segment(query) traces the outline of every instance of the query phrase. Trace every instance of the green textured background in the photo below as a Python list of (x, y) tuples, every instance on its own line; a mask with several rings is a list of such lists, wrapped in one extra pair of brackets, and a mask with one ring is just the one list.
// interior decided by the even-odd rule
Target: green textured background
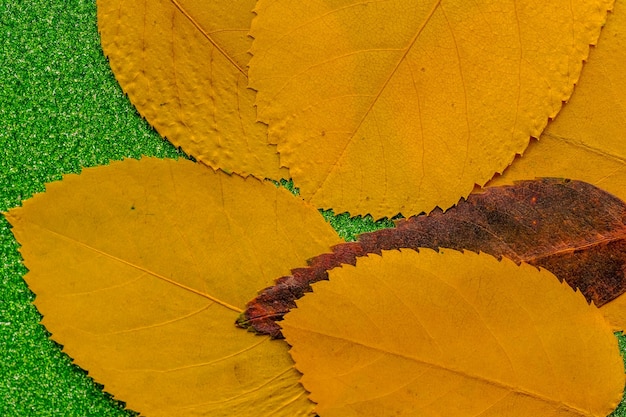
[[(45, 182), (59, 180), (62, 174), (79, 172), (81, 168), (106, 164), (111, 160), (138, 158), (142, 155), (177, 158), (185, 156), (159, 137), (132, 107), (116, 82), (101, 51), (97, 32), (95, 0), (0, 0), (0, 211), (5, 211), (20, 204), (35, 193), (43, 191)], [(114, 401), (62, 352), (39, 323), (41, 317), (31, 303), (34, 297), (21, 277), (27, 272), (21, 263), (17, 244), (4, 217), (0, 217), (0, 416), (129, 416), (135, 414), (124, 410), (123, 404)], [(324, 214), (345, 239), (390, 223), (375, 224), (368, 219), (349, 219), (346, 215), (334, 217), (329, 213)], [(626, 412), (623, 405), (614, 415), (624, 417)]]

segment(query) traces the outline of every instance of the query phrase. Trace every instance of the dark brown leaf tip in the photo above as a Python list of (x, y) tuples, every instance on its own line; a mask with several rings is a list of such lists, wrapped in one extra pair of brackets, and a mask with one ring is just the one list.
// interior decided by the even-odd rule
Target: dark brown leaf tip
[(482, 251), (497, 257), (505, 256), (519, 263), (523, 261), (549, 270), (574, 288), (579, 288), (588, 301), (600, 306), (612, 300), (626, 291), (626, 205), (619, 199), (588, 183), (566, 179), (545, 178), (518, 182), (514, 186), (486, 187), (483, 193), (471, 194), (468, 198), (444, 213), (440, 210), (398, 221), (396, 227), (360, 235), (357, 241), (337, 245), (328, 253), (312, 258), (307, 267), (294, 269), (290, 275), (279, 278), (274, 286), (264, 289), (248, 306), (237, 322), (238, 326), (277, 338), (282, 337), (278, 323), (288, 311), (296, 306), (295, 301), (311, 289), (310, 284), (328, 278), (328, 271), (343, 264), (355, 265), (357, 258), (372, 253), (380, 254), (382, 250), (425, 247), (435, 249), (442, 247), (460, 250)]

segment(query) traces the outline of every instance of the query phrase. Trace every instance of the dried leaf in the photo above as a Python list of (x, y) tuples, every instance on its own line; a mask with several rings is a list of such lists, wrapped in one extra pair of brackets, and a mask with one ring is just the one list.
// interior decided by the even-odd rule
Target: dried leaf
[(253, 174), (260, 178), (279, 178), (286, 175), (286, 170), (280, 170), (276, 148), (268, 144), (266, 126), (256, 122), (253, 92), (247, 89), (247, 75), (248, 51), (251, 40), (247, 35), (250, 27), (255, 0), (232, 1), (168, 0), (142, 1), (98, 0), (98, 22), (102, 46), (118, 81), (140, 113), (153, 125), (160, 134), (200, 161), (213, 167), (244, 174)]
[(288, 167), (304, 198), (317, 206), (357, 214), (371, 214), (376, 218), (402, 213), (408, 215), (430, 212), (436, 205), (446, 209), (471, 192), (475, 183), (484, 184), (527, 147), (530, 137), (539, 135), (550, 117), (555, 116), (577, 80), (590, 43), (594, 43), (613, 0), (575, 1), (460, 1), (456, 0), (363, 2), (354, 0), (298, 2), (259, 0), (251, 31), (254, 38), (249, 74), (251, 87), (256, 89), (259, 119), (269, 124), (270, 141), (278, 144), (281, 162)]
[(257, 289), (269, 284), (276, 275), (287, 272), (286, 266), (325, 250), (340, 240), (315, 209), (306, 205), (284, 190), (250, 177), (229, 176), (188, 161), (145, 159), (116, 162), (109, 166), (84, 170), (81, 175), (67, 175), (62, 182), (49, 184), (46, 191), (7, 213), (29, 272), (24, 277), (36, 295), (35, 304), (44, 317), (43, 323), (70, 356), (108, 391), (134, 409), (151, 416), (306, 416), (312, 411), (284, 345), (239, 330), (231, 324)]
[(582, 296), (547, 272), (525, 264), (518, 266), (504, 257), (500, 262), (485, 254), (461, 253), (450, 250), (436, 252), (426, 249), (418, 253), (410, 250), (384, 252), (382, 256), (359, 258), (356, 267), (346, 266), (331, 271), (330, 282), (314, 283), (314, 292), (298, 301), (298, 307), (286, 316), (283, 328), (297, 367), (304, 374), (301, 381), (318, 405), (316, 410), (321, 417), (411, 416), (416, 415), (441, 416), (521, 417), (536, 416), (607, 416), (620, 402), (624, 385), (623, 364), (612, 332), (596, 308), (587, 304)]
[[(493, 179), (488, 185), (510, 184), (517, 180), (545, 176), (561, 176), (585, 181), (596, 185), (626, 201), (626, 108), (624, 101), (626, 94), (626, 74), (623, 67), (626, 60), (626, 3), (622, 0), (615, 2), (615, 11), (610, 14), (598, 44), (590, 53), (590, 60), (585, 66), (583, 75), (575, 93), (556, 119), (550, 123), (538, 141), (532, 143), (522, 157), (517, 158), (504, 174)], [(603, 312), (616, 329), (626, 330), (626, 301), (620, 298), (602, 307)]]
[(358, 257), (391, 249), (428, 247), (435, 249), (441, 247), (485, 252), (498, 257), (505, 256), (517, 262), (523, 261), (546, 268), (575, 288), (579, 288), (587, 299), (599, 307), (626, 292), (626, 203), (587, 183), (557, 179), (519, 181), (514, 186), (488, 187), (480, 194), (475, 194), (444, 213), (439, 209), (427, 216), (423, 215), (400, 221), (395, 229), (385, 229), (359, 236), (358, 241), (335, 246), (332, 252), (312, 259), (307, 268), (294, 269), (290, 275), (278, 279), (276, 285), (261, 292), (248, 306), (246, 312), (238, 321), (241, 326), (252, 326), (257, 332), (280, 337), (280, 328), (276, 322), (295, 305), (294, 300), (303, 296), (310, 288), (311, 283), (328, 278), (328, 271), (344, 264), (354, 265)]

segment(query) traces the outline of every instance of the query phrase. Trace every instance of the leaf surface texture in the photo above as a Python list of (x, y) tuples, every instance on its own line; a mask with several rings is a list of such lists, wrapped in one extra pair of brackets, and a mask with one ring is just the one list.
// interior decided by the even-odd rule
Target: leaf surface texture
[[(546, 268), (574, 288), (579, 288), (588, 301), (600, 307), (626, 293), (626, 203), (594, 186), (583, 182), (558, 179), (522, 180), (511, 186), (487, 187), (481, 194), (472, 194), (465, 200), (444, 212), (436, 210), (428, 215), (421, 215), (398, 221), (397, 227), (360, 235), (357, 242), (343, 243), (334, 247), (332, 252), (320, 255), (309, 261), (307, 267), (292, 270), (290, 275), (279, 278), (274, 286), (264, 290), (248, 304), (245, 314), (238, 322), (243, 326), (252, 326), (256, 331), (277, 337), (281, 335), (277, 321), (291, 308), (295, 307), (295, 300), (311, 289), (309, 284), (328, 278), (328, 271), (344, 264), (354, 265), (358, 257), (391, 249), (428, 247), (434, 249), (441, 247), (487, 253), (497, 257), (505, 256), (517, 262), (525, 262)], [(622, 322), (609, 319), (619, 329)]]
[(537, 137), (571, 94), (590, 44), (595, 42), (612, 1), (476, 1), (446, 0), (428, 1), (311, 1), (295, 3), (286, 1), (259, 0), (251, 32), (254, 39), (249, 73), (251, 87), (256, 90), (259, 119), (269, 124), (270, 141), (277, 143), (282, 163), (288, 167), (303, 196), (317, 206), (353, 214), (372, 214), (374, 218), (429, 212), (436, 206), (446, 209), (471, 192), (475, 183), (483, 185), (528, 146), (530, 136)]
[(29, 272), (24, 277), (36, 296), (35, 302), (53, 339), (106, 390), (142, 414), (153, 416), (305, 416), (312, 410), (284, 345), (237, 329), (233, 323), (245, 302), (297, 259), (303, 261), (340, 240), (315, 209), (306, 205), (285, 190), (249, 177), (230, 176), (187, 161), (144, 159), (117, 162), (105, 167), (86, 169), (79, 175), (69, 175), (7, 214)]
[(298, 301), (298, 307), (286, 316), (283, 328), (298, 370), (303, 372), (302, 382), (318, 405), (316, 410), (321, 417), (438, 415), (443, 416), (545, 416), (607, 416), (619, 402), (624, 384), (623, 366), (613, 334), (596, 308), (587, 304), (583, 297), (549, 273), (526, 264), (517, 265), (505, 258), (499, 261), (489, 255), (445, 250), (438, 252), (425, 249), (417, 252), (411, 250), (393, 251), (358, 259), (356, 266), (346, 266), (331, 271), (330, 281), (314, 283), (314, 291)]
[(102, 46), (118, 81), (138, 110), (161, 135), (200, 161), (216, 169), (277, 179), (286, 175), (286, 170), (280, 169), (276, 147), (268, 144), (266, 126), (256, 122), (256, 113), (253, 105), (255, 93), (247, 89), (247, 73), (248, 51), (251, 41), (248, 36), (255, 0), (219, 1), (187, 0), (126, 1), (116, 0), (98, 0), (98, 22)]

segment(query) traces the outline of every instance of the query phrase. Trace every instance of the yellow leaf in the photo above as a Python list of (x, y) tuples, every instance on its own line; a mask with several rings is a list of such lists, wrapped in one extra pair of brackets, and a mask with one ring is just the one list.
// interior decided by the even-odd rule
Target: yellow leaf
[(29, 272), (24, 277), (36, 295), (35, 304), (44, 317), (43, 322), (55, 341), (82, 367), (109, 392), (135, 410), (150, 416), (307, 416), (312, 407), (299, 383), (285, 344), (239, 330), (233, 324), (248, 300), (277, 277), (340, 240), (315, 209), (306, 205), (286, 191), (251, 177), (230, 176), (187, 161), (145, 159), (112, 163), (105, 167), (86, 169), (79, 175), (67, 175), (62, 182), (49, 184), (46, 191), (7, 213)]
[(419, 253), (410, 250), (390, 251), (358, 259), (356, 267), (345, 265), (330, 271), (330, 281), (313, 284), (313, 292), (297, 302), (298, 307), (287, 314), (282, 326), (298, 369), (303, 372), (302, 382), (318, 405), (316, 410), (321, 417), (414, 416), (546, 417), (585, 416), (605, 417), (620, 401), (624, 384), (624, 370), (616, 340), (597, 309), (588, 305), (583, 296), (558, 280), (550, 273), (525, 264), (518, 266), (506, 258), (500, 261), (486, 254), (462, 253), (447, 249), (438, 252), (422, 248)]
[(622, 0), (618, 0), (615, 4), (614, 12), (610, 14), (596, 48), (592, 49), (589, 60), (585, 65), (582, 77), (571, 99), (565, 106), (557, 118), (549, 124), (537, 143), (533, 141), (523, 156), (516, 159), (503, 175), (495, 178), (488, 185), (507, 184), (519, 179), (533, 178), (537, 176), (555, 176), (581, 180), (594, 184), (626, 201), (626, 106), (624, 102), (626, 95), (626, 74), (623, 67), (626, 60), (626, 3)]
[(595, 42), (612, 0), (574, 1), (465, 1), (461, 0), (361, 2), (356, 0), (299, 2), (259, 0), (251, 31), (254, 40), (249, 73), (251, 87), (258, 91), (256, 102), (260, 119), (270, 125), (270, 140), (278, 144), (281, 162), (288, 167), (303, 196), (317, 206), (377, 217), (430, 212), (436, 205), (446, 209), (471, 192), (475, 183), (485, 184), (497, 170), (501, 172), (517, 154), (525, 149), (531, 136), (539, 136), (549, 117), (554, 117), (571, 92), (591, 43)]
[[(506, 169), (502, 176), (495, 177), (488, 185), (512, 184), (516, 180), (550, 176), (570, 178), (589, 182), (626, 201), (626, 73), (623, 68), (626, 61), (626, 3), (622, 0), (617, 0), (614, 11), (610, 14), (596, 48), (591, 51), (589, 62), (585, 64), (583, 74), (574, 94), (556, 119), (550, 123), (538, 141), (532, 143), (522, 157), (517, 158), (511, 166)], [(604, 305), (601, 309), (615, 329), (624, 330), (626, 326), (626, 301), (619, 298)]]
[(118, 81), (138, 110), (160, 134), (200, 161), (216, 169), (277, 179), (286, 175), (286, 170), (280, 170), (276, 147), (268, 144), (266, 126), (256, 122), (253, 91), (247, 89), (247, 68), (250, 40), (247, 35), (253, 15), (254, 0), (235, 1), (167, 0), (144, 1), (98, 0), (98, 22), (102, 46)]

